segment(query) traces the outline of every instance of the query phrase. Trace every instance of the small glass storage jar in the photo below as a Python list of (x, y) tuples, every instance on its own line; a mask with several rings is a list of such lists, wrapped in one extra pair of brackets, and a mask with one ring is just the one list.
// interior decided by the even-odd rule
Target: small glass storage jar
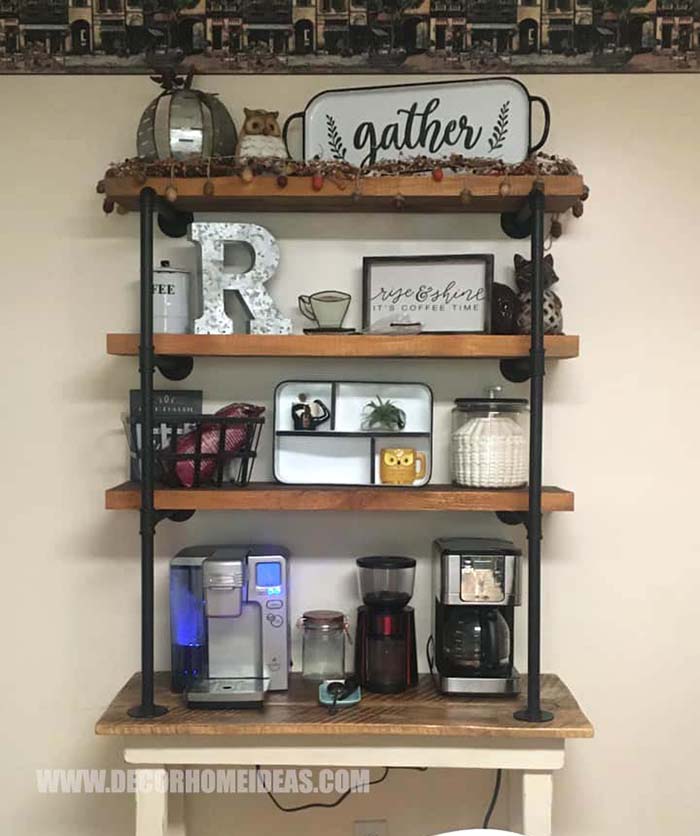
[(347, 620), (343, 612), (330, 610), (312, 610), (304, 613), (297, 624), (303, 631), (302, 666), (304, 680), (318, 681), (345, 677), (345, 640), (347, 633)]
[(452, 414), (452, 434), (451, 443), (452, 477), (455, 484), (476, 488), (511, 488), (525, 486), (528, 480), (529, 461), (528, 400), (498, 397), (501, 387), (494, 387), (488, 390), (488, 397), (456, 399)]

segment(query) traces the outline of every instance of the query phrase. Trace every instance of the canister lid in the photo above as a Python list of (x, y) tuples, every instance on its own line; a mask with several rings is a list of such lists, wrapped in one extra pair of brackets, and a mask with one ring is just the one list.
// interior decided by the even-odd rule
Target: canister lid
[(160, 266), (156, 268), (155, 272), (160, 273), (170, 272), (175, 273), (187, 273), (189, 272), (181, 268), (171, 266), (171, 262), (167, 259), (160, 260)]
[(345, 625), (345, 614), (339, 611), (329, 610), (312, 610), (304, 612), (301, 618), (302, 625), (313, 629), (344, 629)]
[(414, 558), (399, 556), (369, 556), (359, 558), (355, 561), (360, 568), (375, 569), (385, 569), (389, 570), (396, 569), (407, 569), (416, 567), (416, 561)]
[(455, 399), (455, 404), (458, 409), (468, 411), (487, 411), (520, 412), (527, 408), (528, 404), (528, 399), (510, 398), (482, 398), (461, 398)]

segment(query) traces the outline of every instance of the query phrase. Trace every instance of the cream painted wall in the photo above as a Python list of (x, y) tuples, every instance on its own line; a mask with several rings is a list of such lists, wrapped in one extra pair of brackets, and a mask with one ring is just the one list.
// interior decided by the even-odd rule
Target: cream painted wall
[[(581, 222), (565, 221), (565, 235), (554, 248), (568, 331), (582, 334), (582, 357), (551, 369), (546, 383), (546, 480), (576, 489), (577, 512), (546, 520), (543, 667), (563, 675), (597, 726), (596, 740), (570, 744), (568, 766), (556, 781), (556, 836), (694, 834), (700, 814), (697, 775), (699, 665), (695, 639), (700, 542), (696, 520), (698, 372), (697, 202), (700, 77), (551, 77), (528, 78), (529, 88), (550, 101), (554, 125), (548, 148), (574, 157), (593, 192)], [(104, 333), (136, 328), (137, 218), (104, 217), (93, 187), (108, 162), (132, 154), (136, 120), (155, 89), (145, 78), (1, 78), (3, 138), (0, 160), (2, 253), (3, 459), (8, 466), (2, 488), (4, 581), (3, 730), (0, 832), (13, 836), (115, 836), (132, 832), (129, 798), (38, 796), (33, 785), (36, 767), (116, 767), (120, 761), (118, 741), (94, 738), (91, 728), (98, 714), (138, 664), (139, 603), (136, 515), (103, 512), (103, 488), (123, 479), (125, 459), (119, 419), (129, 386), (136, 386), (136, 363), (104, 355)], [(163, 525), (158, 538), (157, 663), (167, 666), (166, 561), (181, 546), (208, 540), (278, 540), (293, 549), (293, 612), (320, 605), (355, 608), (353, 556), (370, 551), (409, 552), (421, 556), (416, 595), (421, 643), (428, 632), (428, 546), (435, 535), (508, 532), (489, 516), (404, 516), (302, 515), (198, 515), (187, 526)], [(498, 278), (507, 279), (517, 244), (503, 239), (493, 218), (289, 216), (248, 217), (266, 224), (282, 241), (283, 266), (271, 290), (291, 315), (297, 293), (333, 285), (359, 293), (361, 257), (366, 254), (494, 251)], [(392, 835), (416, 836), (480, 821), (493, 776), (437, 772), (394, 774), (367, 798), (350, 799), (336, 811), (282, 816), (263, 798), (191, 799), (188, 816), (199, 835), (266, 832), (351, 834), (354, 818), (389, 817)], [(269, 403), (275, 383), (288, 376), (367, 376), (365, 364), (252, 361), (241, 363), (199, 362), (194, 380), (216, 404), (241, 397)], [(495, 364), (388, 361), (371, 369), (379, 378), (429, 381), (437, 394), (436, 478), (444, 476), (450, 400), (474, 392), (498, 376)], [(292, 111), (325, 86), (357, 84), (358, 78), (229, 78), (202, 80), (239, 115), (243, 105)], [(192, 264), (187, 244), (160, 239), (157, 255)], [(271, 437), (267, 428), (258, 478), (269, 474)], [(517, 655), (524, 664), (524, 632), (520, 630)]]

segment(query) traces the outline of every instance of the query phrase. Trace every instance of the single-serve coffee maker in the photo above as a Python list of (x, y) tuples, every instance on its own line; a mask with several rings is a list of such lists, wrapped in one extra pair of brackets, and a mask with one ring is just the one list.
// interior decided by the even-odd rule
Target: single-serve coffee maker
[(200, 546), (183, 549), (170, 563), (170, 594), (172, 691), (185, 692), (188, 707), (217, 708), (261, 707), (266, 690), (287, 690), (290, 659), (290, 626), (288, 614), (288, 551), (280, 546)]
[(516, 694), (519, 690), (519, 675), (513, 664), (513, 647), (514, 608), (520, 604), (520, 573), (521, 551), (507, 540), (470, 538), (439, 539), (434, 543), (433, 566), (433, 635), (434, 661), (440, 691), (449, 694)]

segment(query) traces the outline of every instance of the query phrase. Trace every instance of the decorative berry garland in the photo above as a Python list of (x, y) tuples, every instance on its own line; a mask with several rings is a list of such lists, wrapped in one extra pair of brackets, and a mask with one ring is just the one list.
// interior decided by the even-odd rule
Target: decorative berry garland
[(297, 161), (274, 158), (254, 158), (238, 160), (233, 157), (194, 158), (187, 160), (170, 159), (149, 161), (139, 158), (132, 158), (110, 166), (106, 173), (107, 178), (128, 176), (142, 182), (151, 177), (184, 178), (205, 177), (210, 180), (219, 177), (242, 176), (249, 180), (250, 175), (272, 175), (278, 177), (320, 177), (329, 179), (354, 181), (364, 177), (431, 175), (437, 179), (435, 172), (439, 170), (450, 173), (490, 176), (540, 176), (555, 175), (562, 176), (579, 174), (572, 160), (539, 153), (518, 164), (507, 164), (500, 160), (481, 158), (469, 158), (456, 154), (440, 159), (418, 156), (411, 159), (379, 162), (365, 168), (358, 168), (343, 160), (325, 160)]
[[(343, 160), (313, 160), (304, 162), (274, 158), (256, 158), (212, 157), (183, 160), (170, 159), (149, 161), (139, 158), (132, 158), (110, 166), (104, 178), (130, 177), (142, 185), (150, 178), (168, 178), (170, 183), (165, 191), (165, 198), (175, 203), (178, 196), (174, 182), (175, 178), (205, 178), (203, 194), (210, 197), (216, 193), (216, 177), (238, 176), (245, 183), (252, 183), (256, 176), (274, 176), (279, 189), (286, 189), (290, 177), (309, 177), (314, 191), (321, 191), (326, 181), (333, 182), (343, 190), (347, 184), (354, 183), (352, 200), (360, 199), (362, 192), (361, 179), (397, 176), (427, 176), (439, 183), (443, 180), (446, 171), (455, 174), (500, 177), (499, 194), (506, 198), (511, 192), (510, 176), (565, 176), (578, 174), (577, 168), (571, 160), (539, 152), (519, 164), (507, 164), (502, 161), (482, 158), (468, 158), (455, 154), (439, 159), (420, 156), (405, 160), (383, 161), (361, 169)], [(574, 218), (583, 215), (583, 203), (589, 195), (589, 188), (585, 185), (582, 195), (572, 208)], [(110, 197), (104, 197), (103, 210), (109, 214), (116, 208), (120, 212), (126, 211)], [(398, 191), (394, 198), (394, 206), (399, 211), (406, 206), (406, 198)], [(464, 206), (471, 201), (472, 194), (466, 186), (459, 195)], [(562, 233), (556, 219), (552, 224), (551, 237), (556, 238)], [(106, 194), (106, 184), (104, 179), (97, 183), (97, 193)]]

